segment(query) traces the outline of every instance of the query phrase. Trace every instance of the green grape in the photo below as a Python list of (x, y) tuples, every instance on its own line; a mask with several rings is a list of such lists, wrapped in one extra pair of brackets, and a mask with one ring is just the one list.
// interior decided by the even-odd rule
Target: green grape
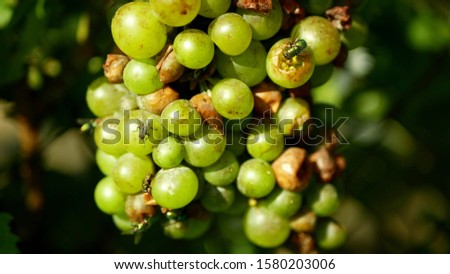
[(109, 83), (106, 77), (99, 77), (90, 84), (87, 91), (86, 96), (86, 101), (89, 108), (97, 117), (102, 117), (114, 114), (114, 113), (124, 109), (129, 110), (137, 107), (136, 98), (128, 90), (123, 84), (113, 84)]
[(178, 239), (183, 239), (185, 235), (188, 228), (187, 223), (185, 222), (178, 221), (174, 220), (170, 220), (163, 224), (163, 228), (164, 234), (165, 235), (170, 238), (180, 240)]
[(325, 219), (320, 219), (316, 225), (315, 233), (316, 241), (317, 245), (321, 248), (325, 250), (330, 250), (335, 249), (341, 246), (345, 243), (347, 237), (347, 233), (345, 229), (342, 225), (338, 223), (334, 220), (329, 218), (323, 218)]
[(220, 51), (217, 51), (216, 56), (216, 69), (223, 78), (235, 78), (240, 80), (250, 87), (260, 83), (266, 76), (265, 61), (267, 56), (267, 52), (261, 42), (253, 40), (244, 52), (235, 56), (229, 56)]
[(181, 208), (187, 205), (192, 201), (193, 201), (197, 194), (199, 185), (197, 176), (193, 170), (185, 166), (180, 165), (176, 167), (168, 169), (162, 169), (157, 172), (151, 184), (151, 193), (158, 205), (165, 208), (174, 209)]
[(258, 205), (259, 206), (265, 207), (275, 213), (284, 218), (289, 218), (293, 216), (300, 208), (302, 204), (302, 194), (297, 192), (293, 192), (276, 187), (270, 194), (261, 201)]
[(111, 175), (112, 172), (115, 164), (117, 162), (118, 156), (112, 155), (107, 153), (100, 149), (97, 149), (95, 156), (96, 158), (96, 163), (100, 170), (104, 175)]
[(250, 26), (239, 14), (233, 13), (225, 13), (214, 19), (210, 24), (208, 28), (208, 33), (211, 39), (222, 52), (228, 55), (238, 55), (244, 52), (248, 47), (252, 39), (252, 31)]
[(186, 165), (194, 171), (197, 177), (199, 186), (198, 189), (198, 191), (194, 200), (197, 200), (201, 198), (203, 194), (206, 184), (203, 173), (201, 169), (201, 168), (196, 167), (188, 165), (190, 164), (185, 163)]
[(261, 247), (268, 248), (274, 248), (284, 243), (290, 235), (290, 228), (288, 220), (280, 216), (266, 208), (262, 207), (250, 207), (244, 217), (243, 225), (245, 234), (251, 242)]
[(238, 216), (234, 216), (221, 214), (216, 219), (217, 227), (220, 232), (227, 241), (244, 243), (249, 241), (245, 235), (243, 228), (243, 220), (242, 215)]
[(205, 125), (193, 136), (184, 140), (185, 154), (185, 161), (189, 164), (196, 167), (206, 167), (216, 162), (222, 155), (224, 151), (226, 146), (226, 141), (224, 135), (213, 128), (212, 128)]
[(218, 186), (225, 186), (230, 184), (234, 182), (237, 177), (239, 169), (239, 164), (237, 159), (235, 155), (231, 152), (225, 150), (220, 158), (216, 162), (211, 165), (204, 168), (203, 169), (205, 179), (211, 184)]
[(183, 144), (174, 136), (168, 136), (158, 144), (155, 148), (152, 153), (153, 160), (155, 164), (162, 168), (166, 169), (174, 167), (179, 165), (183, 161), (185, 152)]
[(196, 239), (206, 234), (211, 226), (213, 218), (209, 215), (205, 218), (199, 219), (195, 218), (191, 218), (187, 220), (188, 229), (186, 233), (184, 238), (188, 240), (195, 239)]
[(94, 135), (94, 140), (97, 147), (106, 153), (118, 156), (126, 152), (122, 144), (121, 140), (122, 136), (119, 130), (119, 125), (120, 121), (118, 118), (111, 116), (105, 116), (95, 128)]
[(314, 72), (310, 79), (311, 87), (314, 88), (321, 86), (327, 82), (331, 77), (333, 73), (334, 69), (334, 67), (331, 63), (324, 65), (315, 67)]
[(292, 33), (291, 37), (305, 40), (307, 44), (311, 49), (313, 54), (316, 65), (324, 65), (331, 62), (338, 54), (340, 50), (341, 44), (339, 31), (333, 26), (329, 20), (319, 16), (309, 16), (299, 22), (297, 27), (294, 27), (295, 31)]
[(224, 117), (228, 119), (242, 119), (249, 115), (253, 109), (254, 103), (253, 95), (249, 87), (242, 81), (237, 79), (231, 78), (227, 78), (221, 80), (214, 85), (211, 92), (211, 99), (214, 106), (217, 112)]
[(310, 117), (310, 112), (308, 103), (304, 99), (300, 98), (287, 98), (282, 104), (279, 109), (277, 113), (277, 118), (279, 127), (282, 134), (287, 135), (295, 135), (295, 131), (303, 130), (303, 125)]
[(163, 23), (169, 26), (175, 27), (184, 26), (190, 23), (197, 15), (200, 9), (201, 1), (202, 0), (151, 0), (150, 4), (155, 16)]
[(311, 77), (314, 71), (316, 62), (314, 60), (313, 53), (308, 44), (303, 44), (304, 40), (295, 40), (288, 38), (284, 38), (273, 44), (268, 53), (266, 60), (266, 69), (268, 77), (276, 84), (285, 88), (294, 88), (299, 87), (306, 83)]
[[(246, 149), (246, 145), (245, 140), (241, 132), (237, 131), (233, 132), (226, 133), (226, 137), (227, 143), (226, 149), (231, 152), (237, 157), (241, 156), (245, 151)], [(238, 120), (233, 120), (236, 121)]]
[(259, 124), (250, 130), (247, 140), (246, 144), (248, 153), (255, 158), (261, 159), (265, 161), (273, 161), (283, 152), (284, 148), (284, 137), (278, 128), (278, 126), (274, 124)]
[(235, 133), (242, 134), (242, 133), (247, 131), (249, 124), (254, 123), (256, 119), (252, 117), (251, 112), (249, 115), (244, 118), (240, 119), (231, 119), (223, 118), (223, 123), (225, 126), (226, 131), (234, 134)]
[(201, 0), (201, 4), (199, 12), (199, 15), (209, 18), (215, 18), (227, 12), (231, 4), (231, 0)]
[(161, 117), (155, 114), (140, 109), (124, 113), (124, 115), (120, 122), (119, 127), (122, 137), (121, 141), (126, 150), (136, 155), (147, 155), (151, 153), (153, 149), (161, 140), (165, 138), (168, 134), (162, 123)]
[(128, 88), (131, 91), (139, 95), (143, 95), (147, 94), (152, 93), (162, 88), (164, 84), (160, 80), (159, 73), (157, 69), (155, 60), (151, 59), (142, 59), (138, 60), (132, 59), (127, 64), (124, 69), (123, 74), (123, 79), (124, 83)]
[(212, 60), (214, 56), (214, 44), (211, 40), (209, 36), (201, 30), (193, 29), (188, 29), (179, 33), (175, 38), (173, 45), (173, 49), (175, 53), (176, 60), (181, 64), (186, 67), (192, 69), (198, 69), (206, 67)]
[(121, 213), (117, 214), (113, 214), (112, 217), (113, 222), (118, 229), (123, 232), (128, 232), (135, 228), (135, 223), (129, 221), (129, 220), (128, 216), (124, 213)]
[(124, 211), (125, 205), (125, 201), (124, 194), (119, 190), (115, 184), (113, 179), (110, 177), (105, 177), (99, 181), (96, 186), (94, 192), (94, 199), (97, 206), (100, 210), (107, 214), (116, 214)]
[[(115, 43), (124, 53), (136, 59), (146, 59), (154, 56), (163, 49), (167, 39), (166, 27), (153, 15), (151, 5), (147, 2), (129, 2), (120, 7), (115, 14), (112, 20), (111, 27), (112, 35)], [(160, 2), (158, 1), (150, 1), (153, 2)]]
[(237, 187), (240, 192), (244, 195), (248, 197), (255, 198), (260, 198), (266, 196), (274, 189), (275, 185), (275, 177), (271, 166), (267, 162), (260, 159), (251, 159), (244, 162), (241, 166), (238, 174), (237, 181)]
[(203, 219), (190, 218), (185, 221), (178, 221), (170, 220), (163, 224), (164, 234), (169, 237), (175, 239), (185, 239), (189, 240), (198, 238), (205, 234), (209, 229), (212, 223), (212, 219), (209, 215), (207, 218)]
[(270, 38), (276, 34), (280, 29), (282, 24), (283, 16), (282, 8), (277, 0), (272, 0), (273, 8), (267, 12), (261, 12), (248, 9), (242, 9), (238, 8), (237, 11), (251, 27), (252, 33), (252, 38), (256, 40), (265, 40)]
[[(348, 30), (341, 32), (341, 41), (346, 45), (348, 50), (350, 50), (363, 46), (367, 39), (368, 33), (368, 28), (367, 23), (363, 21), (360, 17), (354, 16), (352, 16), (352, 21), (351, 28)], [(449, 33), (449, 39), (450, 37), (450, 31)], [(434, 38), (435, 34), (433, 34)]]
[(119, 190), (127, 194), (133, 194), (138, 192), (142, 190), (143, 183), (146, 178), (150, 178), (155, 172), (155, 168), (153, 163), (149, 157), (145, 156), (137, 156), (131, 153), (126, 153), (119, 157), (113, 170), (112, 177)]
[(333, 4), (333, 0), (307, 0), (304, 5), (305, 9), (311, 14), (315, 14), (320, 15), (324, 14), (326, 10), (330, 8)]
[(233, 203), (228, 209), (223, 212), (224, 214), (239, 217), (243, 215), (247, 209), (249, 205), (247, 196), (242, 195), (238, 190), (235, 195), (235, 199)]
[(222, 212), (230, 208), (234, 201), (235, 197), (235, 189), (232, 185), (224, 186), (218, 186), (212, 185), (208, 183), (205, 187), (203, 194), (200, 201), (203, 207), (210, 212)]
[(163, 124), (169, 132), (183, 137), (191, 135), (201, 128), (202, 124), (202, 120), (201, 116), (194, 108), (189, 100), (183, 99), (178, 99), (168, 104), (162, 111), (161, 116), (163, 120)]
[(307, 190), (306, 198), (308, 203), (309, 208), (319, 217), (329, 216), (335, 212), (339, 208), (340, 202), (339, 195), (336, 188), (332, 184), (329, 183), (325, 184), (315, 184)]

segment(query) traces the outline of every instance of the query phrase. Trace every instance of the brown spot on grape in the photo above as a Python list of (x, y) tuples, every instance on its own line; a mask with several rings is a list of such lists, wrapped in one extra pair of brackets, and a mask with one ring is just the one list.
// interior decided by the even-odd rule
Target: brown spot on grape
[(184, 1), (183, 0), (180, 4), (180, 15), (186, 15), (191, 8), (192, 8), (191, 5), (188, 4)]

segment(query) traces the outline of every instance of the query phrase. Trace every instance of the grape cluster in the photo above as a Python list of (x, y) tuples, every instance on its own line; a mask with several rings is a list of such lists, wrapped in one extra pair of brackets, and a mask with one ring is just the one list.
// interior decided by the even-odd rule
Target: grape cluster
[(213, 238), (223, 239), (228, 252), (251, 252), (253, 247), (273, 248), (285, 245), (305, 254), (337, 248), (345, 242), (346, 232), (342, 225), (330, 217), (340, 206), (340, 191), (334, 183), (345, 167), (345, 159), (334, 151), (338, 140), (328, 133), (322, 143), (312, 143), (307, 138), (315, 128), (307, 125), (312, 116), (310, 89), (324, 84), (331, 76), (334, 66), (342, 66), (347, 43), (356, 48), (355, 41), (362, 43), (357, 35), (346, 35), (351, 6), (340, 6), (332, 1), (281, 1), (182, 0), (127, 2), (117, 9), (111, 23), (112, 36), (117, 46), (116, 54), (109, 54), (104, 66), (105, 75), (94, 81), (88, 88), (86, 98), (88, 107), (97, 118), (93, 122), (94, 140), (97, 146), (96, 161), (104, 177), (96, 186), (94, 196), (98, 209), (112, 216), (115, 225), (123, 232), (140, 236), (152, 225), (161, 225), (166, 236), (178, 239), (204, 238), (206, 250), (216, 251), (209, 242)]

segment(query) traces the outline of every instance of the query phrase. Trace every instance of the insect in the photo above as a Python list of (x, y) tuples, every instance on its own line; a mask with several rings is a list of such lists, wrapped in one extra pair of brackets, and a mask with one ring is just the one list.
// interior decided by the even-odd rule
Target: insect
[(308, 46), (305, 40), (297, 38), (292, 42), (289, 42), (283, 54), (286, 59), (291, 59), (299, 54), (308, 47)]
[(77, 124), (81, 125), (80, 130), (83, 133), (88, 133), (92, 134), (95, 128), (98, 124), (98, 123), (97, 119), (86, 119), (81, 118), (77, 119)]
[(134, 224), (132, 229), (122, 233), (125, 235), (134, 235), (134, 240), (135, 244), (138, 244), (141, 240), (144, 232), (149, 229), (152, 225), (160, 221), (162, 215), (160, 214), (155, 214), (157, 215), (147, 217), (145, 218), (140, 222), (136, 224)]
[(150, 188), (151, 182), (153, 178), (153, 175), (149, 174), (144, 178), (142, 186), (143, 190), (143, 192), (150, 193)]
[(134, 235), (134, 243), (137, 244), (141, 241), (142, 237), (144, 232), (149, 229), (154, 222), (152, 219), (152, 217), (147, 217), (149, 218), (146, 218), (141, 222), (137, 224), (127, 233), (124, 234), (127, 234)]
[(150, 126), (150, 119), (146, 119), (144, 123), (143, 124), (139, 126), (139, 139), (144, 140), (145, 140), (145, 138), (149, 136), (149, 131), (151, 127)]

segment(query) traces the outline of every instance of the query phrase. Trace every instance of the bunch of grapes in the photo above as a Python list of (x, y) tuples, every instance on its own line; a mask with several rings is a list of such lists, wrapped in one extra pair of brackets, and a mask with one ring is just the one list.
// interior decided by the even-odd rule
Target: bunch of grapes
[(116, 53), (108, 55), (104, 68), (105, 76), (94, 81), (88, 88), (86, 97), (88, 106), (97, 117), (93, 135), (97, 146), (96, 159), (99, 168), (105, 176), (96, 186), (94, 196), (98, 209), (112, 216), (115, 225), (123, 232), (141, 237), (149, 227), (160, 224), (166, 236), (178, 239), (192, 239), (203, 237), (206, 248), (211, 238), (222, 239), (230, 252), (234, 252), (236, 246), (245, 247), (273, 248), (285, 246), (297, 252), (308, 253), (337, 248), (345, 242), (346, 232), (343, 226), (330, 217), (339, 207), (340, 201), (338, 187), (334, 183), (345, 167), (345, 159), (334, 152), (339, 140), (329, 129), (318, 143), (319, 134), (313, 125), (310, 90), (325, 83), (331, 76), (334, 66), (342, 66), (348, 50), (360, 46), (364, 40), (358, 31), (352, 31), (350, 13), (357, 5), (356, 1), (340, 1), (248, 0), (241, 1), (221, 0), (151, 0), (125, 3), (117, 9), (111, 23), (112, 36), (117, 46)]

